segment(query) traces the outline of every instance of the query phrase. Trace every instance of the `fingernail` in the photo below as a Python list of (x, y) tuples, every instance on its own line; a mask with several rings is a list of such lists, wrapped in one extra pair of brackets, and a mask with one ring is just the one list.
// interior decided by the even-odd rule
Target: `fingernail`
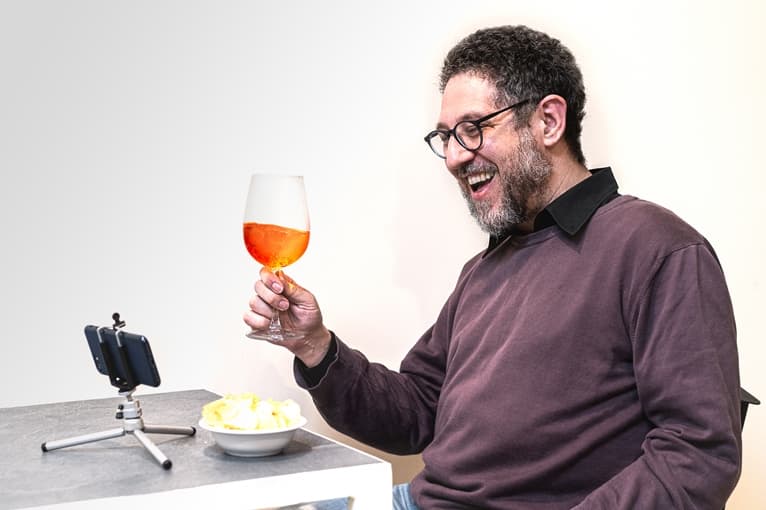
[(288, 309), (289, 303), (287, 300), (283, 299), (284, 300), (280, 300), (278, 304), (279, 309), (284, 310)]
[(282, 292), (283, 288), (282, 284), (279, 282), (275, 282), (272, 284), (272, 288), (275, 292), (280, 293)]

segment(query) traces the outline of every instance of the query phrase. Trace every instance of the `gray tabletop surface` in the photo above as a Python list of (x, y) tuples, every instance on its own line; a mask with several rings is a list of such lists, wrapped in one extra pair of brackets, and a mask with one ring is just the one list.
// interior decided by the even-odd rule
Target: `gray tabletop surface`
[(220, 396), (205, 390), (185, 391), (142, 395), (138, 392), (134, 396), (141, 404), (145, 425), (197, 426), (197, 435), (191, 437), (159, 434), (147, 434), (174, 465), (168, 470), (163, 469), (132, 435), (44, 452), (40, 449), (43, 442), (121, 427), (123, 422), (114, 418), (121, 397), (17, 407), (0, 409), (0, 510), (108, 497), (142, 494), (272, 476), (293, 474), (310, 471), (370, 464), (381, 461), (302, 429), (297, 432), (291, 444), (279, 455), (260, 458), (241, 458), (224, 454), (215, 444), (209, 432), (198, 427), (202, 406)]

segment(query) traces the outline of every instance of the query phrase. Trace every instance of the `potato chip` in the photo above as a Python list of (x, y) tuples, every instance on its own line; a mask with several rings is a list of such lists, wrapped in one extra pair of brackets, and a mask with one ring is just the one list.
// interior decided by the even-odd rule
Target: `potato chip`
[(241, 393), (239, 394), (228, 394), (203, 406), (202, 411), (203, 418), (207, 424), (213, 427), (240, 430), (275, 430), (288, 427), (300, 421), (301, 417), (299, 404), (290, 399), (283, 401), (276, 401), (272, 399), (264, 400), (252, 393)]

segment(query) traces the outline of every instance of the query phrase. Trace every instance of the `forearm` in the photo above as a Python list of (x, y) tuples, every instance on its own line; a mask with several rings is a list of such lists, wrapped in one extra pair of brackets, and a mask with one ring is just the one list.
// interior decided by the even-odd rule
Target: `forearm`
[(310, 392), (319, 411), (328, 423), (338, 431), (374, 447), (397, 454), (406, 454), (419, 452), (430, 442), (432, 435), (435, 399), (424, 398), (423, 393), (410, 377), (388, 369), (382, 365), (370, 362), (359, 352), (351, 349), (342, 342), (334, 338), (337, 348), (335, 359), (331, 360), (324, 375), (313, 381), (307, 380), (306, 372), (296, 361), (295, 370), (296, 382)]
[[(666, 452), (645, 454), (613, 478), (593, 492), (572, 510), (632, 510), (642, 508), (654, 508), (682, 510), (705, 509), (717, 510), (724, 507), (726, 500), (736, 484), (739, 472), (739, 465), (736, 460), (698, 454), (685, 453), (681, 455)], [(684, 468), (678, 469), (681, 464), (688, 464), (697, 470), (696, 480), (692, 481), (684, 476)], [(682, 463), (677, 463), (677, 459), (682, 459)], [(658, 438), (653, 439), (662, 442)]]

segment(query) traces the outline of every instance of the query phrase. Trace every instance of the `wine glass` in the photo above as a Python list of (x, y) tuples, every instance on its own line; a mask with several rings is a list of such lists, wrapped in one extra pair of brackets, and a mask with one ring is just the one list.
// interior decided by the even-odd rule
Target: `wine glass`
[[(251, 256), (257, 261), (270, 269), (280, 278), (282, 269), (299, 259), (305, 251), (309, 242), (310, 226), (303, 176), (258, 173), (251, 176), (244, 216), (243, 232), (245, 245)], [(249, 338), (279, 341), (296, 336), (294, 332), (282, 328), (278, 310), (274, 309), (269, 327), (263, 331), (252, 331), (246, 334)]]

